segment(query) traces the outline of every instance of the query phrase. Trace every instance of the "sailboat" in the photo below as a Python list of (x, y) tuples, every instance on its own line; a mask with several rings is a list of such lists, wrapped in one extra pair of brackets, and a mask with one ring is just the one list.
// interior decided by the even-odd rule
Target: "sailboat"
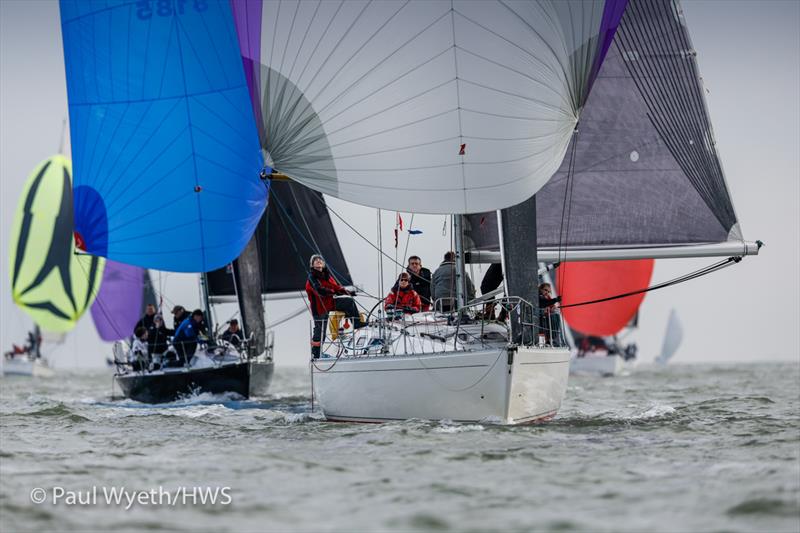
[[(531, 255), (536, 266), (535, 248), (522, 250), (512, 244), (532, 227), (517, 204), (535, 193), (559, 166), (590, 84), (588, 75), (603, 54), (602, 6), (591, 13), (579, 4), (544, 4), (522, 13), (500, 3), (451, 2), (348, 4), (268, 3), (240, 3), (250, 19), (252, 75), (267, 87), (262, 104), (270, 164), (280, 174), (323, 193), (371, 207), (419, 212), (452, 214), (458, 256), (457, 313), (422, 313), (402, 320), (370, 315), (368, 326), (355, 331), (344, 321), (330, 320), (330, 333), (322, 342), (322, 352), (332, 360), (312, 361), (313, 390), (326, 417), (334, 420), (377, 421), (415, 417), (526, 423), (555, 416), (566, 388), (569, 352), (560, 339), (535, 335), (536, 270), (527, 267)], [(511, 311), (511, 326), (484, 323), (472, 312), (482, 304), (466, 303), (463, 289), (462, 214), (487, 209), (505, 209), (500, 215), (509, 244), (504, 255), (508, 296), (502, 301)], [(591, 35), (576, 34), (573, 29), (591, 27)], [(530, 72), (530, 58), (538, 62), (537, 72)]]
[[(368, 327), (354, 330), (338, 317), (330, 317), (322, 351), (328, 358), (312, 361), (313, 390), (327, 419), (370, 422), (414, 417), (517, 424), (550, 418), (558, 411), (566, 388), (569, 350), (556, 335), (543, 333), (536, 309), (537, 263), (675, 257), (731, 257), (724, 265), (758, 252), (759, 244), (743, 240), (718, 158), (694, 56), (679, 4), (670, 0), (613, 1), (356, 3), (234, 2), (250, 21), (249, 75), (268, 88), (261, 102), (270, 165), (281, 175), (332, 196), (376, 208), (412, 212), (453, 214), (453, 235), (457, 256), (457, 311), (396, 317), (370, 316)], [(482, 304), (464, 300), (464, 261), (502, 263), (505, 295), (499, 303), (511, 309), (510, 323), (486, 322), (474, 310)], [(492, 224), (491, 249), (480, 248), (473, 236), (484, 220)]]
[[(562, 297), (563, 315), (571, 335), (573, 350), (570, 372), (574, 374), (612, 376), (632, 367), (636, 357), (636, 343), (623, 344), (623, 337), (632, 332), (638, 324), (639, 310), (646, 294), (638, 291), (650, 285), (655, 260), (641, 259), (628, 261), (610, 261), (565, 263), (558, 271), (558, 286)], [(637, 293), (628, 297), (590, 305), (571, 307), (572, 304), (600, 299), (611, 294), (625, 294), (631, 292)]]
[(53, 373), (41, 351), (43, 338), (63, 335), (73, 329), (83, 314), (92, 304), (101, 281), (105, 262), (99, 258), (75, 256), (71, 231), (73, 214), (71, 181), (72, 169), (70, 161), (62, 155), (55, 155), (40, 163), (29, 176), (19, 202), (12, 227), (9, 255), (12, 296), (17, 306), (30, 316), (35, 324), (24, 346), (6, 353), (3, 362), (3, 374), (8, 375), (49, 376)]
[(659, 355), (655, 358), (655, 363), (659, 365), (666, 365), (671, 359), (677, 351), (683, 339), (683, 327), (678, 317), (676, 310), (672, 308), (668, 319), (661, 351)]
[[(625, 271), (625, 264), (632, 260), (703, 257), (729, 258), (711, 266), (708, 272), (739, 261), (744, 256), (757, 254), (762, 242), (744, 241), (716, 150), (716, 146), (689, 33), (678, 2), (665, 0), (641, 0), (619, 3), (625, 10), (580, 119), (579, 130), (568, 150), (575, 155), (565, 159), (561, 167), (537, 195), (537, 238), (540, 262), (557, 266), (559, 285), (569, 293), (578, 289), (582, 292), (565, 296), (563, 316), (583, 333), (609, 336), (633, 317), (651, 277), (652, 266)], [(470, 217), (469, 258), (472, 262), (496, 262), (499, 254), (498, 233), (492, 217), (485, 213)], [(582, 261), (596, 262), (619, 272), (590, 283), (571, 281), (568, 272), (575, 272)], [(615, 373), (620, 364), (594, 358), (601, 372)], [(579, 362), (585, 366), (591, 361), (588, 357)], [(705, 270), (685, 277), (691, 279)]]
[[(203, 338), (193, 358), (184, 367), (119, 371), (114, 379), (126, 396), (144, 402), (164, 402), (192, 392), (233, 392), (245, 397), (266, 392), (274, 367), (265, 339), (260, 291), (251, 287), (260, 280), (257, 252), (252, 236), (267, 204), (269, 182), (262, 177), (267, 173), (243, 68), (239, 37), (229, 2), (199, 2), (162, 9), (120, 0), (99, 3), (63, 0), (60, 5), (74, 167), (73, 195), (75, 243), (81, 253), (147, 269), (199, 273), (208, 312), (209, 308), (204, 274), (234, 262), (246, 339), (241, 349)], [(211, 313), (205, 313), (209, 331), (215, 331)], [(115, 360), (124, 357), (118, 345)]]

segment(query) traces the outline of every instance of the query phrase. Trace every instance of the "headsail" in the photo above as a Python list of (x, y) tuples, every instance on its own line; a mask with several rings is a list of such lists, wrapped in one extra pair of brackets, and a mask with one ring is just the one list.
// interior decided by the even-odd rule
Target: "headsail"
[(312, 189), (364, 205), (408, 211), (434, 213), (465, 213), (511, 206), (533, 195), (558, 169), (626, 0), (542, 0), (538, 2), (442, 1), (410, 2), (341, 2), (265, 1), (260, 9), (235, 0), (240, 13), (261, 14), (260, 47), (249, 46), (245, 62), (254, 69), (252, 76), (260, 84), (262, 124), (271, 166)]
[[(554, 176), (537, 195), (537, 234), (539, 250), (593, 250), (677, 247), (713, 243), (737, 244), (728, 248), (746, 250), (717, 152), (695, 56), (678, 3), (666, 0), (638, 0), (628, 5), (581, 116), (570, 180), (570, 157), (566, 158)], [(495, 218), (492, 214), (470, 216), (472, 249), (498, 251)], [(737, 255), (729, 249), (725, 255)]]
[(102, 278), (104, 261), (100, 258), (76, 255), (74, 251), (72, 230), (73, 224), (71, 166), (70, 161), (60, 155), (51, 157), (40, 164), (29, 177), (19, 203), (11, 231), (9, 258), (10, 284), (14, 301), (44, 330), (61, 333), (71, 330), (94, 299)]
[(263, 162), (229, 2), (135, 2), (128, 0), (61, 0), (61, 16), (69, 105), (71, 140), (75, 172), (74, 189), (75, 227), (88, 253), (143, 267), (172, 271), (203, 272), (220, 267), (237, 257), (251, 236), (266, 204), (266, 187), (259, 177)]

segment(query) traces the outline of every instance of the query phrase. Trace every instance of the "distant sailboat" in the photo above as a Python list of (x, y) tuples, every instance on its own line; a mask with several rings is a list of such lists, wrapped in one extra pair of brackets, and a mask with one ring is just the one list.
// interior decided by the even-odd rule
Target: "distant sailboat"
[(661, 365), (666, 365), (676, 353), (683, 339), (683, 327), (678, 317), (676, 310), (672, 309), (670, 313), (665, 332), (662, 348), (660, 354), (655, 358), (655, 363)]
[[(263, 179), (264, 165), (230, 3), (226, 2), (199, 2), (166, 6), (117, 0), (94, 2), (62, 0), (60, 5), (75, 176), (73, 186), (76, 242), (83, 252), (129, 265), (158, 270), (204, 273), (230, 263), (246, 250), (267, 202), (268, 182)], [(144, 402), (163, 402), (191, 392), (234, 392), (244, 396), (263, 393), (270, 381), (274, 365), (265, 347), (264, 330), (249, 330), (243, 350), (207, 342), (184, 367), (118, 372), (115, 379), (125, 395)], [(245, 289), (245, 302), (260, 307), (260, 297)], [(206, 313), (209, 329), (213, 331), (210, 314)]]
[(644, 260), (565, 263), (558, 271), (558, 288), (562, 297), (563, 315), (572, 333), (574, 353), (570, 369), (572, 374), (589, 374), (612, 376), (622, 372), (625, 362), (632, 363), (636, 356), (636, 345), (631, 343), (624, 347), (619, 337), (623, 331), (630, 331), (638, 318), (638, 311), (646, 294), (640, 293), (628, 297), (590, 305), (569, 306), (573, 304), (601, 299), (609, 295), (624, 294), (644, 289), (650, 285), (654, 264), (654, 260)]
[(73, 217), (71, 180), (72, 167), (68, 159), (59, 154), (40, 163), (29, 177), (20, 199), (12, 227), (9, 255), (12, 296), (17, 306), (30, 316), (36, 325), (29, 337), (25, 354), (7, 353), (3, 366), (5, 374), (28, 375), (43, 375), (51, 373), (41, 352), (42, 334), (39, 328), (52, 334), (63, 334), (72, 330), (94, 299), (101, 282), (105, 260), (100, 258), (75, 255), (71, 230)]

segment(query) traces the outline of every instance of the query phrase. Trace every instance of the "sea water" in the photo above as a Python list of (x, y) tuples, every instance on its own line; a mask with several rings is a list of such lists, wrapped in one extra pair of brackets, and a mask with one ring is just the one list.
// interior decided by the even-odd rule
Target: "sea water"
[(54, 379), (9, 378), (0, 380), (0, 529), (4, 531), (328, 531), (380, 530), (719, 531), (800, 531), (800, 364), (754, 364), (641, 367), (629, 375), (610, 378), (571, 377), (564, 405), (556, 419), (539, 425), (516, 427), (417, 420), (380, 424), (328, 423), (312, 407), (308, 370), (277, 367), (270, 397), (258, 399), (200, 395), (157, 407), (113, 398), (111, 372), (60, 373)]

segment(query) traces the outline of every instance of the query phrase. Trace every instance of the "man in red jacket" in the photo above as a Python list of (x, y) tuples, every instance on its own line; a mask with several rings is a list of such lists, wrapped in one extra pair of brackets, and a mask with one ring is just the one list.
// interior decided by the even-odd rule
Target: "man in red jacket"
[(352, 298), (334, 298), (335, 295), (347, 295), (354, 296), (356, 292), (350, 292), (340, 285), (330, 273), (322, 256), (315, 254), (310, 257), (310, 269), (305, 287), (314, 321), (314, 327), (312, 341), (312, 357), (319, 358), (320, 350), (322, 327), (330, 311), (343, 311), (354, 323), (354, 328), (360, 328), (366, 325), (361, 322), (355, 303)]

